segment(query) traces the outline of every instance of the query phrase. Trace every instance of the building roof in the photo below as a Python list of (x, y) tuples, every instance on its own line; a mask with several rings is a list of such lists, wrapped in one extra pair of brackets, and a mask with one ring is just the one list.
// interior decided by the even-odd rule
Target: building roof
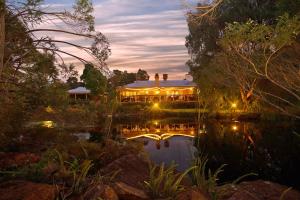
[(193, 82), (188, 80), (160, 80), (159, 83), (159, 85), (156, 84), (156, 81), (135, 81), (134, 83), (128, 84), (123, 86), (123, 88), (143, 88), (160, 87), (194, 87), (197, 85)]
[(90, 90), (85, 88), (86, 87), (77, 87), (77, 88), (69, 90), (68, 91), (69, 94), (89, 94), (92, 92)]

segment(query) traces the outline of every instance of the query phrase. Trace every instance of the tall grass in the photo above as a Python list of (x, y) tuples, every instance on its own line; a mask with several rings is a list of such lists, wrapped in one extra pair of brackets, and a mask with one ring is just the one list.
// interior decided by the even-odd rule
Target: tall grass
[(162, 164), (159, 166), (154, 165), (150, 165), (149, 169), (150, 169), (149, 177), (149, 181), (145, 181), (145, 186), (149, 193), (152, 198), (174, 199), (176, 195), (184, 189), (184, 188), (181, 183), (183, 179), (189, 172), (195, 168), (196, 167), (192, 167), (188, 169), (183, 173), (182, 174), (178, 173), (175, 172), (176, 165), (173, 163), (168, 167), (166, 168), (164, 164)]
[(200, 188), (208, 192), (213, 200), (217, 199), (217, 183), (219, 179), (219, 177), (218, 179), (219, 174), (223, 172), (223, 168), (227, 165), (224, 164), (220, 166), (217, 170), (213, 172), (207, 167), (208, 159), (206, 155), (201, 154), (196, 160), (195, 158), (193, 165), (195, 166), (191, 171), (192, 180), (195, 185)]

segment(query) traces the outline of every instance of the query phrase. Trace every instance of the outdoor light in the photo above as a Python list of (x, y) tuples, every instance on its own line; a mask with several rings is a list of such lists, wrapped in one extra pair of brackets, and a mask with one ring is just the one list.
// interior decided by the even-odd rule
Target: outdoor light
[(42, 121), (42, 126), (48, 128), (54, 128), (54, 122), (52, 121)]
[(156, 122), (155, 120), (154, 123), (157, 127), (158, 123), (157, 120)]
[(234, 108), (238, 107), (237, 106), (237, 104), (236, 103), (232, 103), (231, 107)]
[(150, 93), (148, 92), (150, 91), (146, 91), (146, 94)]
[(232, 128), (232, 130), (237, 131), (238, 129), (239, 128), (235, 125), (233, 125)]
[(154, 103), (153, 106), (153, 108), (159, 108), (159, 104), (158, 103)]
[(158, 94), (161, 92), (159, 91), (154, 92), (157, 94)]

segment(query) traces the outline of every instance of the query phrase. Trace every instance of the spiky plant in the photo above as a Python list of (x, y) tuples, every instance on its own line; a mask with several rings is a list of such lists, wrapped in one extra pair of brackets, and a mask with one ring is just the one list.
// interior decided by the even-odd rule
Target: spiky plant
[(173, 162), (169, 167), (165, 167), (164, 163), (159, 166), (154, 165), (150, 165), (149, 181), (145, 181), (145, 186), (152, 198), (174, 199), (175, 196), (184, 189), (184, 188), (181, 183), (183, 179), (191, 170), (195, 168), (196, 167), (192, 167), (188, 169), (183, 173), (182, 174), (178, 173), (175, 172), (176, 166)]

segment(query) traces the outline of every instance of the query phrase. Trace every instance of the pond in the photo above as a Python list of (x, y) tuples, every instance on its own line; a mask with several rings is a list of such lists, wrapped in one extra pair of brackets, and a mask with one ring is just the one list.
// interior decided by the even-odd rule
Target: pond
[(128, 140), (138, 141), (142, 143), (151, 160), (158, 164), (162, 163), (169, 164), (174, 161), (178, 166), (177, 170), (182, 171), (188, 168), (200, 153), (208, 155), (209, 161), (207, 166), (213, 170), (224, 164), (227, 164), (221, 177), (222, 182), (232, 181), (245, 174), (252, 172), (259, 174), (257, 178), (273, 181), (300, 189), (300, 158), (299, 154), (300, 150), (300, 127), (299, 123), (285, 122), (281, 121), (257, 122), (221, 121), (206, 121), (198, 124), (196, 119), (168, 119), (166, 120), (155, 120), (139, 122), (133, 121), (123, 122), (115, 122), (113, 126), (113, 135)]
[[(226, 165), (220, 179), (222, 183), (232, 181), (243, 175), (250, 173), (255, 173), (259, 175), (252, 179), (262, 179), (276, 182), (296, 188), (300, 190), (300, 158), (299, 154), (300, 150), (300, 124), (296, 122), (276, 121), (258, 121), (252, 122), (211, 120), (199, 123), (194, 119), (175, 118), (177, 119), (172, 119), (144, 121), (130, 120), (115, 121), (112, 126), (112, 137), (119, 140), (126, 141), (136, 141), (140, 142), (152, 161), (158, 164), (164, 163), (169, 166), (174, 161), (177, 165), (177, 170), (184, 171), (192, 165), (194, 159), (201, 154), (208, 155), (208, 166), (213, 171), (225, 163)], [(88, 140), (93, 141), (102, 139), (104, 135), (97, 132), (81, 132), (72, 133), (81, 140)]]

